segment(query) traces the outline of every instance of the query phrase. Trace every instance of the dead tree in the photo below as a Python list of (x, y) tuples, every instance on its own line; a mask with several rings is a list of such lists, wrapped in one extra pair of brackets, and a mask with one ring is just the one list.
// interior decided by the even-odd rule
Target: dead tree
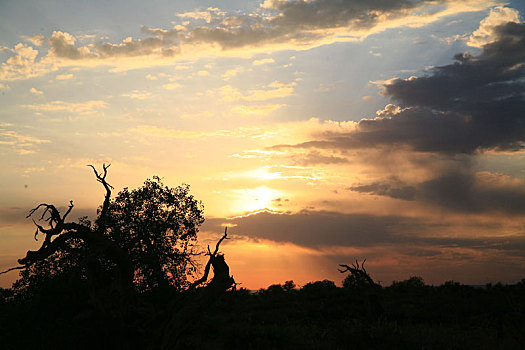
[[(202, 277), (194, 282), (186, 292), (183, 299), (171, 306), (172, 315), (169, 321), (163, 329), (160, 335), (160, 349), (169, 349), (178, 348), (183, 334), (193, 322), (197, 318), (203, 314), (223, 294), (230, 288), (235, 288), (236, 283), (233, 277), (229, 273), (229, 267), (226, 262), (223, 254), (219, 253), (220, 244), (227, 238), (227, 226), (223, 235), (216, 244), (213, 254), (208, 246), (206, 255), (209, 257)], [(211, 267), (213, 270), (213, 278), (207, 283)], [(158, 348), (158, 344), (154, 344), (153, 348)], [(205, 285), (201, 287), (198, 286)]]
[[(19, 266), (11, 269), (21, 269), (26, 268), (38, 262), (43, 261), (61, 249), (65, 249), (72, 240), (81, 240), (89, 252), (84, 261), (91, 298), (93, 303), (103, 309), (107, 306), (109, 300), (103, 300), (103, 295), (114, 295), (115, 299), (125, 304), (132, 295), (134, 269), (127, 253), (108, 237), (106, 231), (106, 223), (110, 201), (112, 186), (106, 181), (107, 171), (110, 165), (103, 165), (102, 173), (98, 172), (94, 166), (90, 165), (98, 181), (102, 184), (106, 191), (104, 201), (98, 217), (93, 227), (83, 223), (65, 222), (74, 207), (72, 200), (63, 216), (53, 204), (41, 203), (30, 211), (27, 217), (32, 219), (36, 227), (35, 240), (39, 234), (44, 234), (44, 239), (39, 249), (27, 251), (26, 256), (18, 260)], [(104, 285), (105, 292), (99, 289), (104, 283), (99, 283), (100, 273), (97, 264), (97, 258), (109, 259), (116, 267), (116, 273), (110, 285)], [(40, 210), (44, 210), (38, 220), (47, 222), (47, 229), (32, 218)]]
[(351, 266), (343, 264), (338, 265), (346, 269), (338, 269), (340, 273), (350, 272), (350, 273), (357, 285), (365, 286), (366, 285), (375, 288), (381, 288), (379, 284), (375, 283), (366, 270), (364, 266), (366, 259), (364, 259), (360, 265), (357, 259), (354, 264), (353, 262)]
[(345, 269), (337, 269), (342, 273), (350, 272), (353, 285), (361, 293), (367, 296), (368, 300), (369, 311), (372, 318), (377, 318), (384, 313), (384, 309), (381, 304), (379, 294), (382, 287), (374, 281), (366, 270), (364, 266), (366, 259), (360, 264), (357, 259), (351, 266), (344, 264), (340, 264), (339, 266)]

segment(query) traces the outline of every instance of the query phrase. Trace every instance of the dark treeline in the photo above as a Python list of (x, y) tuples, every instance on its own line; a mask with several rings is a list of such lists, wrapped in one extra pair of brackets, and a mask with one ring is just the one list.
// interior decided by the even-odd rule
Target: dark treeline
[[(298, 289), (291, 281), (254, 292), (242, 289), (227, 292), (210, 305), (187, 325), (176, 347), (184, 349), (453, 349), (519, 349), (525, 342), (524, 330), (525, 280), (513, 285), (490, 284), (482, 288), (447, 282), (439, 286), (427, 286), (418, 276), (373, 290), (347, 283), (342, 288), (327, 280), (309, 283)], [(151, 318), (174, 300), (181, 297), (180, 291), (172, 288), (141, 293), (136, 303), (147, 309), (138, 308), (130, 318), (118, 321), (112, 316), (93, 313), (86, 290), (68, 280), (50, 280), (35, 296), (16, 295), (12, 289), (0, 289), (0, 331), (3, 349), (46, 349), (69, 348), (104, 349), (159, 348), (155, 332), (167, 320)]]

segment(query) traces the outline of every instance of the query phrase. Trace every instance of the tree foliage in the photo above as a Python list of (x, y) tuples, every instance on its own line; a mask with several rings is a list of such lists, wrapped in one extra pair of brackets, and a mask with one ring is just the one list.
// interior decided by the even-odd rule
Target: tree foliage
[(125, 188), (110, 202), (106, 224), (108, 229), (108, 235), (129, 254), (134, 268), (134, 282), (139, 290), (146, 290), (156, 287), (170, 285), (180, 288), (186, 287), (188, 283), (187, 277), (195, 272), (193, 245), (195, 243), (199, 225), (204, 221), (202, 204), (189, 193), (190, 187), (186, 185), (171, 188), (164, 185), (159, 177), (154, 175), (153, 179), (147, 179), (142, 187), (132, 190)]

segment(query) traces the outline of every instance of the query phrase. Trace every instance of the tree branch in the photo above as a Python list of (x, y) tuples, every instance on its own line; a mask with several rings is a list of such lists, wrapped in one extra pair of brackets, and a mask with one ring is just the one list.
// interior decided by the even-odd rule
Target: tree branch
[(207, 281), (211, 266), (212, 266), (214, 260), (217, 256), (220, 244), (221, 244), (223, 240), (227, 238), (227, 227), (225, 227), (225, 231), (224, 234), (219, 240), (216, 245), (214, 253), (211, 253), (210, 249), (208, 244), (208, 252), (209, 253), (205, 254), (210, 256), (208, 261), (205, 267), (204, 273), (202, 277), (192, 283), (189, 289), (193, 289), (200, 285), (201, 284)]
[(354, 276), (359, 279), (363, 279), (367, 281), (370, 285), (375, 287), (379, 285), (373, 281), (373, 280), (368, 273), (364, 267), (364, 265), (366, 261), (366, 259), (361, 263), (361, 267), (357, 259), (351, 266), (344, 264), (342, 264), (338, 265), (346, 269), (342, 270), (343, 269), (337, 269), (342, 273), (349, 272)]
[(104, 200), (100, 214), (96, 221), (99, 231), (101, 232), (105, 231), (106, 225), (106, 219), (107, 213), (109, 209), (111, 194), (111, 190), (113, 187), (106, 181), (107, 171), (111, 164), (107, 165), (103, 164), (103, 174), (99, 174), (95, 167), (92, 165), (86, 165), (92, 168), (94, 172), (98, 182), (102, 183), (106, 191)]
[(22, 269), (26, 267), (27, 266), (16, 266), (18, 267), (13, 267), (1, 272), (0, 271), (0, 275), (10, 272), (10, 271)]

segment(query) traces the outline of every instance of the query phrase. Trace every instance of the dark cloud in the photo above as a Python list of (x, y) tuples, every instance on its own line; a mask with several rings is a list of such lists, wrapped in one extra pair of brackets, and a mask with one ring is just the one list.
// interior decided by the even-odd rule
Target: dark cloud
[(101, 58), (112, 57), (117, 57), (121, 56), (130, 57), (149, 55), (159, 50), (163, 56), (172, 56), (180, 52), (178, 46), (176, 46), (174, 42), (169, 39), (151, 38), (147, 38), (142, 40), (140, 39), (126, 41), (120, 44), (102, 43), (97, 46), (97, 51)]
[(500, 212), (510, 215), (525, 215), (525, 183), (521, 180), (515, 180), (511, 181), (502, 176), (491, 174), (476, 174), (470, 169), (456, 169), (445, 171), (434, 178), (426, 181), (411, 185), (406, 184), (395, 179), (389, 179), (368, 184), (357, 184), (347, 189), (354, 191), (406, 200), (415, 200), (433, 204), (450, 211), (468, 213)]
[(95, 57), (87, 48), (83, 49), (75, 46), (76, 39), (70, 34), (58, 31), (56, 31), (48, 38), (48, 43), (50, 47), (50, 52), (55, 56), (63, 58), (67, 58), (73, 60)]
[(272, 20), (272, 23), (281, 26), (288, 26), (302, 28), (323, 28), (346, 27), (350, 25), (357, 27), (369, 27), (380, 21), (381, 16), (387, 15), (402, 10), (412, 9), (430, 2), (425, 0), (388, 0), (366, 1), (344, 0), (340, 1), (326, 0), (305, 1), (301, 0), (296, 0), (292, 1), (277, 1), (269, 2), (271, 8), (280, 11), (282, 15)]
[(316, 165), (321, 164), (341, 164), (348, 163), (348, 158), (341, 157), (334, 155), (326, 155), (322, 154), (318, 151), (315, 150), (303, 155), (295, 155), (291, 157), (291, 163), (304, 166)]
[(427, 76), (396, 79), (384, 85), (386, 95), (399, 104), (400, 108), (386, 117), (361, 120), (358, 124), (356, 130), (345, 134), (327, 134), (323, 140), (311, 141), (292, 146), (279, 145), (275, 148), (290, 147), (332, 149), (367, 148), (379, 146), (405, 146), (417, 151), (451, 154), (471, 154), (477, 151), (491, 149), (495, 150), (516, 151), (523, 147), (525, 140), (525, 23), (516, 23), (510, 22), (496, 28), (494, 41), (484, 46), (480, 55), (462, 54), (455, 55), (455, 62), (449, 65), (433, 68)]
[(366, 246), (404, 241), (410, 239), (403, 234), (416, 232), (421, 227), (421, 223), (416, 219), (407, 218), (396, 216), (380, 216), (361, 214), (344, 214), (332, 212), (307, 210), (296, 214), (284, 213), (279, 214), (268, 212), (228, 220), (220, 219), (208, 219), (205, 223), (204, 229), (220, 231), (220, 224), (226, 222), (237, 225), (234, 233), (253, 238), (263, 238), (278, 242), (291, 242), (300, 245), (313, 247), (327, 245), (354, 246)]
[(375, 195), (386, 196), (397, 199), (410, 200), (408, 201), (414, 200), (416, 191), (415, 187), (406, 185), (400, 181), (395, 179), (391, 179), (388, 181), (379, 182), (375, 182), (368, 184), (360, 184), (352, 186), (347, 189), (358, 192), (374, 194)]
[(521, 215), (525, 214), (525, 185), (522, 181), (508, 184), (503, 181), (484, 181), (470, 172), (462, 171), (454, 171), (422, 183), (417, 186), (416, 197), (422, 201), (434, 203), (449, 210), (469, 213), (492, 212), (494, 211), (517, 215)]
[(367, 247), (386, 246), (405, 255), (430, 257), (439, 255), (440, 249), (463, 248), (482, 250), (494, 250), (503, 251), (515, 255), (519, 252), (525, 255), (525, 236), (521, 234), (502, 236), (487, 235), (492, 229), (489, 224), (477, 223), (469, 230), (475, 229), (480, 235), (472, 236), (465, 234), (458, 236), (457, 231), (460, 227), (442, 221), (438, 222), (395, 215), (386, 216), (359, 214), (346, 214), (334, 212), (309, 210), (296, 213), (285, 213), (263, 212), (247, 216), (230, 219), (208, 218), (201, 229), (205, 231), (222, 232), (222, 224), (227, 223), (235, 226), (229, 231), (235, 235), (247, 237), (251, 239), (265, 239), (277, 242), (289, 242), (302, 246), (316, 248), (324, 246), (359, 247)]
[(54, 56), (73, 60), (88, 59), (101, 59), (113, 57), (132, 57), (152, 54), (159, 51), (163, 56), (172, 56), (180, 51), (178, 47), (170, 38), (163, 38), (129, 39), (124, 40), (123, 43), (115, 44), (104, 42), (97, 43), (92, 47), (77, 47), (75, 44), (76, 38), (66, 32), (55, 31), (48, 40), (50, 51)]
[[(194, 19), (180, 29), (166, 30), (155, 28), (142, 27), (143, 32), (165, 38), (176, 38), (182, 43), (211, 43), (226, 49), (260, 45), (264, 43), (277, 43), (290, 42), (307, 44), (322, 38), (327, 35), (321, 32), (315, 33), (316, 30), (326, 30), (343, 28), (351, 30), (372, 28), (381, 22), (407, 15), (406, 10), (414, 9), (429, 3), (436, 4), (436, 1), (418, 0), (392, 0), (364, 1), (344, 0), (340, 1), (322, 0), (305, 1), (300, 0), (290, 1), (266, 1), (260, 11), (251, 14), (229, 15), (216, 9), (208, 9), (206, 18), (200, 18), (202, 23)], [(184, 21), (192, 17), (191, 13), (183, 16)], [(447, 1), (437, 1), (437, 3), (443, 3)]]

